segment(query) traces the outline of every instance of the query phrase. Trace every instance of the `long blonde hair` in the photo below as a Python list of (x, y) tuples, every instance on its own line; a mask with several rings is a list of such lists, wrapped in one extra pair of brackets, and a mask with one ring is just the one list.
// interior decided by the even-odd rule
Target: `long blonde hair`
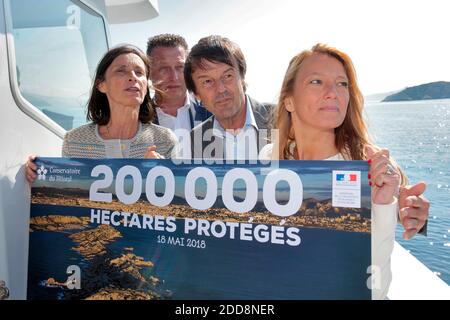
[[(358, 86), (356, 72), (351, 59), (347, 54), (333, 47), (320, 43), (315, 45), (309, 50), (304, 50), (292, 58), (290, 62), (283, 81), (277, 106), (275, 110), (274, 127), (278, 128), (278, 141), (275, 145), (275, 150), (278, 150), (278, 159), (298, 159), (297, 148), (295, 147), (295, 139), (292, 124), (291, 113), (287, 111), (285, 104), (286, 98), (293, 95), (296, 76), (299, 69), (305, 59), (315, 54), (326, 54), (340, 61), (345, 69), (348, 80), (349, 96), (349, 102), (346, 115), (343, 122), (339, 127), (335, 128), (335, 145), (339, 152), (348, 160), (367, 160), (364, 147), (367, 145), (375, 146), (369, 135), (367, 127), (363, 118), (364, 98)], [(397, 166), (404, 183), (408, 180), (399, 167)]]
[(315, 54), (325, 54), (335, 58), (342, 63), (347, 75), (350, 100), (345, 118), (343, 122), (339, 127), (335, 129), (335, 144), (338, 150), (344, 155), (353, 160), (361, 160), (365, 158), (364, 147), (367, 144), (372, 144), (369, 137), (367, 128), (364, 121), (362, 112), (364, 103), (364, 99), (357, 83), (356, 73), (352, 61), (348, 55), (335, 48), (319, 43), (314, 46), (309, 50), (304, 50), (291, 59), (283, 81), (277, 108), (275, 121), (279, 130), (279, 159), (297, 158), (296, 151), (290, 146), (294, 141), (293, 131), (292, 126), (291, 113), (286, 110), (285, 104), (286, 98), (293, 95), (296, 76), (299, 69), (305, 59)]

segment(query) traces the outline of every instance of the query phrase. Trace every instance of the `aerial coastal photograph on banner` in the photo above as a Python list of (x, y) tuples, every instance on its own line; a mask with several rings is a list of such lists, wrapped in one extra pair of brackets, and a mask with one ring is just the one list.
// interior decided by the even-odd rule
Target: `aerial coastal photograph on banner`
[(368, 166), (366, 162), (281, 161), (278, 167), (260, 163), (220, 164), (201, 167), (196, 164), (175, 165), (169, 160), (112, 160), (108, 161), (80, 159), (42, 158), (36, 160), (39, 175), (32, 187), (30, 230), (30, 251), (28, 273), (28, 299), (363, 299), (371, 299), (371, 291), (368, 287), (371, 275), (371, 216), (370, 189), (367, 178)]

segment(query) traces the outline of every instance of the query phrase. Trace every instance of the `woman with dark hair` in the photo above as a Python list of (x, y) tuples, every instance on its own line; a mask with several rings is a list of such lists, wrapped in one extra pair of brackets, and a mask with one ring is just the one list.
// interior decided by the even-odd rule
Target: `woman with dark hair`
[[(87, 119), (93, 122), (67, 132), (64, 138), (62, 150), (62, 157), (99, 158), (170, 158), (177, 142), (176, 138), (170, 130), (152, 123), (154, 112), (152, 107), (148, 89), (149, 69), (149, 62), (147, 57), (139, 48), (129, 45), (122, 45), (108, 51), (100, 62), (97, 68), (88, 105)], [(27, 180), (31, 182), (36, 178), (36, 166), (33, 162), (35, 156), (30, 156), (26, 166), (26, 172)]]

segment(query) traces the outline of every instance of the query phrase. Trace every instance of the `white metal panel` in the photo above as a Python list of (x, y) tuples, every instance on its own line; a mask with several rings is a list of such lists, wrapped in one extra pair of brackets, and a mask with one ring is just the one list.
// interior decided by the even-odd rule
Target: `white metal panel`
[(387, 296), (391, 300), (450, 300), (450, 287), (441, 279), (430, 270), (399, 244), (395, 242), (393, 253), (391, 257), (392, 279), (391, 285)]
[(148, 20), (156, 17), (159, 13), (158, 4), (157, 0), (106, 0), (107, 17), (110, 24), (117, 24), (141, 21)]

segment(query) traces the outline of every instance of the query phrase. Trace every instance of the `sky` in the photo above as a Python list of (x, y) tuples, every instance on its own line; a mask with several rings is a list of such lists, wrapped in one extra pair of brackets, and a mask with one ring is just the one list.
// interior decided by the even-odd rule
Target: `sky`
[(123, 25), (115, 25), (110, 28), (112, 44), (127, 43), (135, 44), (145, 50), (148, 37), (162, 33), (176, 33), (184, 36), (191, 48), (202, 37), (213, 34), (218, 34), (229, 38), (240, 46), (246, 58), (248, 93), (255, 99), (268, 102), (276, 101), (289, 60), (300, 51), (310, 48), (319, 42), (336, 47), (350, 55), (355, 65), (361, 89), (364, 95), (395, 91), (412, 86), (435, 81), (450, 81), (450, 2), (446, 0), (379, 0), (375, 1), (335, 0), (281, 0), (277, 1), (261, 0), (159, 0), (159, 16), (149, 21)]

